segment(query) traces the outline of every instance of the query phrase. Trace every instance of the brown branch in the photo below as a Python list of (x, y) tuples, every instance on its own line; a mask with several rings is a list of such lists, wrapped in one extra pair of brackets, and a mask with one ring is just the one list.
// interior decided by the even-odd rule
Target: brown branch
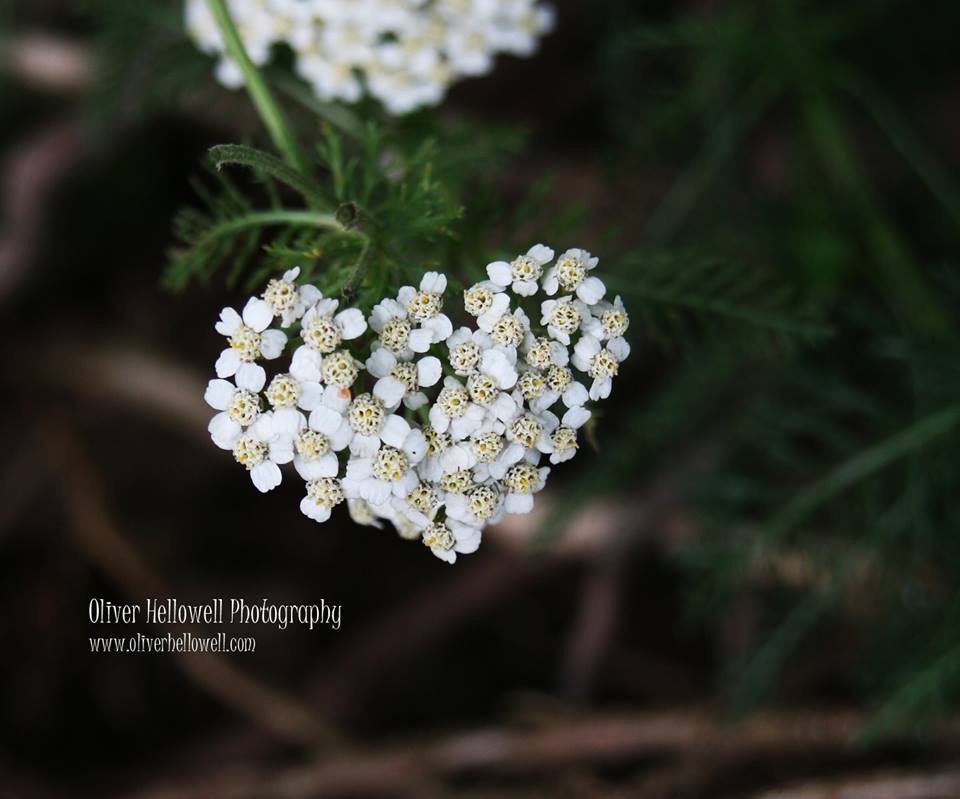
[[(700, 709), (675, 712), (639, 714), (599, 714), (565, 718), (537, 729), (488, 728), (425, 741), (406, 741), (376, 749), (356, 750), (297, 767), (258, 774), (247, 770), (241, 776), (229, 770), (133, 793), (128, 799), (253, 799), (264, 796), (292, 799), (331, 795), (361, 795), (380, 796), (414, 795), (420, 787), (478, 774), (503, 776), (540, 775), (580, 766), (629, 763), (640, 759), (675, 757), (690, 761), (705, 760), (711, 763), (755, 760), (765, 757), (788, 758), (849, 750), (851, 738), (864, 721), (861, 713), (836, 711), (762, 714), (737, 725), (724, 725)], [(960, 720), (955, 720), (932, 731), (926, 750), (941, 749), (954, 759), (960, 751)], [(789, 799), (827, 799), (828, 793), (789, 795)], [(938, 799), (939, 794), (917, 794), (915, 799)], [(871, 796), (863, 792), (850, 794), (849, 799)], [(871, 798), (891, 796), (895, 794), (875, 794)]]
[(756, 799), (957, 799), (960, 795), (960, 771), (952, 770), (940, 772), (891, 773), (852, 777), (834, 781), (824, 781), (797, 787), (768, 791), (756, 795)]

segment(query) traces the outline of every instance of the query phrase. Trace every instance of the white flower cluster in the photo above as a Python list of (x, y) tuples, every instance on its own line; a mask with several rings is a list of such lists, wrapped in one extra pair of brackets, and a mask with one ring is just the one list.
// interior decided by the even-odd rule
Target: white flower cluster
[[(578, 450), (578, 431), (591, 416), (586, 403), (608, 397), (617, 370), (631, 349), (623, 337), (630, 321), (619, 296), (608, 303), (604, 284), (591, 273), (599, 260), (583, 249), (569, 249), (554, 260), (554, 250), (539, 244), (510, 262), (500, 261), (487, 265), (488, 279), (463, 291), (464, 309), (476, 325), (456, 328), (442, 310), (447, 277), (434, 271), (374, 306), (368, 318), (355, 308), (343, 309), (312, 285), (298, 285), (299, 268), (270, 281), (261, 297), (250, 297), (241, 313), (225, 307), (215, 329), (228, 339), (206, 391), (206, 401), (217, 411), (208, 428), (216, 445), (232, 452), (260, 491), (269, 491), (281, 483), (281, 465), (291, 462), (306, 484), (301, 511), (319, 523), (328, 520), (334, 507), (345, 500), (354, 521), (379, 526), (388, 519), (403, 538), (420, 538), (437, 557), (449, 562), (478, 548), (483, 528), (508, 513), (526, 513), (533, 509), (533, 495), (543, 488), (551, 466), (571, 459)], [(293, 352), (288, 368), (269, 379), (259, 361), (278, 359), (289, 339), (283, 329), (298, 324), (301, 343)], [(542, 289), (547, 298), (539, 302), (540, 325), (534, 325), (520, 304)]]
[[(392, 114), (405, 114), (421, 106), (439, 104), (450, 84), (460, 77), (483, 75), (492, 69), (494, 55), (502, 52), (525, 56), (535, 52), (538, 37), (552, 28), (553, 16), (551, 8), (534, 0), (228, 0), (227, 5), (251, 60), (260, 65), (267, 63), (273, 45), (286, 42), (295, 54), (295, 68), (321, 99), (356, 102), (365, 91), (379, 99)], [(185, 11), (187, 29), (202, 50), (220, 56), (216, 71), (219, 81), (230, 87), (239, 87), (244, 81), (238, 65), (227, 55), (221, 34), (205, 0), (187, 0)]]

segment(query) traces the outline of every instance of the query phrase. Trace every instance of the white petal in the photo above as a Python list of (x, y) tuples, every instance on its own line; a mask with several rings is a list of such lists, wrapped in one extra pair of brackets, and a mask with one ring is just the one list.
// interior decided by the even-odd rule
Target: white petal
[(339, 324), (342, 338), (346, 340), (355, 339), (364, 333), (367, 328), (367, 323), (361, 311), (357, 309), (351, 308), (341, 312), (334, 317), (335, 321)]
[(421, 391), (405, 396), (403, 402), (404, 406), (412, 410), (416, 410), (429, 402), (429, 399), (425, 393)]
[(587, 360), (591, 360), (601, 349), (601, 344), (597, 339), (591, 336), (582, 336), (575, 346), (574, 350), (575, 354)]
[(348, 462), (346, 472), (346, 476), (351, 480), (358, 481), (362, 481), (371, 477), (372, 473), (373, 460), (369, 457), (353, 457)]
[(469, 554), (474, 552), (478, 549), (481, 542), (482, 533), (481, 530), (471, 527), (464, 527), (461, 531), (457, 531), (456, 535), (457, 541), (454, 550), (461, 554)]
[(504, 505), (504, 509), (507, 513), (516, 514), (524, 514), (529, 513), (533, 510), (534, 500), (532, 494), (522, 494), (508, 493), (505, 498)]
[(511, 418), (517, 412), (517, 405), (510, 395), (503, 393), (499, 396), (490, 407), (491, 412), (495, 415), (496, 418), (505, 421)]
[(322, 523), (328, 520), (331, 514), (331, 509), (325, 505), (319, 505), (308, 497), (304, 497), (300, 503), (300, 509), (303, 514), (317, 522)]
[(324, 394), (324, 388), (319, 382), (311, 381), (300, 381), (300, 392), (298, 398), (298, 405), (305, 410), (311, 411), (322, 406), (322, 402)]
[(300, 274), (300, 266), (295, 266), (290, 269), (286, 270), (283, 275), (283, 280), (287, 282), (294, 282)]
[(333, 385), (329, 385), (324, 389), (323, 405), (341, 413), (345, 412), (352, 398), (351, 390)]
[(249, 433), (262, 442), (269, 442), (273, 437), (275, 433), (274, 429), (273, 414), (271, 411), (260, 415), (249, 428)]
[(533, 258), (543, 265), (553, 260), (555, 253), (553, 249), (545, 245), (538, 243), (528, 250), (527, 255)]
[(221, 449), (230, 450), (242, 431), (241, 425), (229, 418), (227, 414), (222, 412), (215, 415), (210, 421), (208, 426), (208, 430), (214, 443)]
[(472, 331), (467, 327), (461, 327), (454, 331), (453, 331), (446, 341), (447, 347), (451, 349), (469, 340), (472, 340)]
[(581, 406), (574, 406), (565, 413), (562, 419), (563, 426), (576, 430), (584, 425), (589, 419), (591, 415), (590, 411)]
[(450, 422), (449, 418), (443, 413), (438, 406), (434, 405), (430, 409), (428, 414), (430, 423), (434, 430), (445, 433), (449, 426)]
[(264, 386), (266, 378), (265, 370), (260, 365), (250, 362), (245, 362), (238, 368), (235, 379), (238, 387), (242, 388), (255, 393), (259, 392)]
[(605, 378), (601, 379), (595, 379), (592, 385), (589, 393), (591, 398), (595, 401), (609, 397), (612, 387), (612, 380), (609, 378)]
[(490, 349), (482, 353), (480, 365), (480, 370), (494, 380), (500, 389), (508, 389), (514, 386), (518, 378), (517, 372), (511, 364), (507, 356), (499, 349)]
[(397, 362), (397, 359), (394, 354), (384, 347), (377, 347), (366, 361), (366, 367), (369, 373), (378, 379), (390, 374)]
[(472, 434), (478, 430), (482, 423), (482, 417), (478, 419), (469, 415), (464, 415), (451, 421), (450, 428), (450, 433), (454, 440), (461, 440)]
[(559, 283), (556, 268), (552, 268), (547, 271), (544, 279), (543, 286), (545, 293), (549, 295), (555, 295), (559, 289)]
[(271, 360), (280, 356), (287, 342), (287, 338), (286, 334), (279, 330), (272, 329), (266, 330), (261, 334), (261, 352), (264, 358)]
[(291, 440), (285, 439), (271, 443), (269, 450), (270, 460), (278, 464), (283, 464), (290, 463), (294, 458), (294, 452)]
[(321, 380), (322, 354), (306, 346), (300, 346), (294, 353), (291, 362), (289, 373), (299, 381), (304, 382), (315, 382)]
[[(304, 307), (309, 307), (322, 300), (322, 292), (315, 286), (311, 284), (307, 284), (300, 287), (299, 292), (299, 298)], [(334, 307), (336, 307), (336, 300), (332, 300), (335, 304)]]
[(223, 411), (228, 407), (236, 390), (234, 384), (226, 380), (220, 379), (209, 380), (204, 396), (205, 402), (215, 409)]
[(309, 418), (309, 424), (310, 428), (329, 436), (334, 434), (338, 429), (344, 420), (341, 414), (325, 406), (320, 406), (312, 411)]
[(400, 380), (390, 375), (378, 379), (373, 389), (373, 394), (382, 401), (386, 408), (391, 409), (396, 408), (402, 400), (406, 392), (406, 385)]
[(439, 359), (433, 356), (428, 356), (419, 360), (417, 364), (417, 381), (419, 386), (424, 387), (429, 387), (433, 386), (439, 381), (442, 374), (442, 365)]
[(223, 378), (230, 377), (234, 375), (242, 362), (239, 353), (231, 347), (222, 351), (215, 364), (215, 370), (218, 377)]
[(405, 439), (402, 448), (409, 459), (411, 464), (416, 464), (420, 462), (426, 454), (427, 446), (426, 438), (422, 431), (418, 429), (412, 429)]
[(443, 341), (451, 335), (452, 331), (452, 323), (447, 315), (439, 314), (438, 315), (426, 320), (422, 323), (422, 327), (432, 332), (433, 336), (433, 343)]
[(498, 285), (505, 287), (509, 285), (512, 281), (512, 270), (510, 264), (504, 261), (497, 261), (488, 264), (486, 268), (487, 273), (492, 282)]
[(357, 457), (366, 458), (372, 457), (379, 450), (381, 441), (379, 436), (370, 436), (355, 434), (350, 443), (350, 452)]
[(627, 359), (630, 353), (630, 346), (626, 340), (622, 337), (618, 337), (610, 340), (607, 344), (607, 348), (614, 356), (619, 363)]
[(266, 492), (275, 488), (280, 484), (282, 477), (279, 467), (274, 462), (267, 460), (253, 467), (250, 472), (251, 479), (257, 489), (262, 492)]
[(520, 296), (532, 296), (537, 293), (538, 285), (535, 281), (524, 280), (522, 281), (513, 281), (512, 288), (515, 293)]
[(293, 408), (280, 408), (273, 412), (273, 432), (277, 435), (281, 436), (291, 441), (306, 424), (305, 418), (300, 412)]
[(447, 278), (443, 273), (435, 272), (427, 272), (421, 280), (420, 287), (422, 291), (439, 293), (443, 293), (447, 286)]
[(413, 352), (420, 353), (427, 352), (434, 339), (434, 334), (429, 328), (419, 328), (411, 331), (408, 338), (408, 345)]
[(410, 426), (406, 420), (395, 414), (386, 416), (380, 432), (380, 438), (387, 444), (398, 449), (401, 449), (407, 436), (410, 432)]
[(243, 322), (258, 333), (264, 331), (270, 324), (274, 317), (274, 313), (270, 305), (262, 299), (255, 297), (251, 297), (246, 304), (243, 311)]
[(456, 553), (452, 550), (443, 550), (436, 547), (431, 547), (431, 552), (439, 559), (449, 564), (455, 563), (456, 559)]
[(563, 393), (563, 400), (565, 405), (569, 408), (584, 405), (589, 398), (588, 391), (580, 382), (573, 381)]
[(220, 314), (220, 321), (216, 323), (215, 328), (220, 335), (228, 336), (232, 336), (242, 324), (242, 320), (237, 311), (229, 307), (224, 307)]
[(328, 435), (331, 449), (338, 452), (347, 447), (351, 442), (354, 436), (354, 431), (347, 420), (343, 419), (338, 429)]
[(373, 505), (381, 505), (387, 502), (390, 498), (392, 494), (392, 486), (388, 482), (377, 479), (371, 479), (363, 482), (360, 495)]
[(606, 289), (602, 281), (598, 278), (592, 276), (585, 279), (577, 289), (577, 296), (585, 303), (589, 305), (594, 305), (602, 299), (606, 291)]

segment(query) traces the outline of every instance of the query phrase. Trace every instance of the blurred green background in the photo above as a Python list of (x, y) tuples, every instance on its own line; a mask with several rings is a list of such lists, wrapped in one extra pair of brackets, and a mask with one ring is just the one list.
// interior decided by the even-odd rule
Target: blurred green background
[[(320, 529), (298, 514), (296, 480), (260, 497), (208, 441), (202, 390), (218, 345), (211, 326), (220, 307), (289, 262), (342, 284), (351, 251), (303, 230), (231, 239), (197, 250), (208, 219), (184, 216), (229, 192), (202, 166), (209, 146), (232, 141), (269, 146), (246, 97), (215, 85), (210, 64), (183, 36), (178, 2), (16, 0), (0, 11), (0, 294), (5, 319), (0, 516), (0, 792), (12, 796), (773, 796), (885, 795), (958, 796), (956, 703), (960, 689), (960, 271), (958, 267), (960, 120), (957, 3), (674, 0), (648, 3), (557, 0), (557, 27), (532, 59), (501, 58), (491, 76), (459, 83), (441, 107), (392, 121), (371, 104), (347, 110), (305, 103), (279, 52), (271, 76), (303, 142), (322, 143), (316, 174), (328, 177), (337, 147), (371, 174), (395, 282), (438, 265), (467, 282), (492, 258), (538, 241), (589, 248), (630, 312), (632, 353), (577, 460), (556, 470), (536, 514), (488, 531), (480, 551), (450, 569), (391, 533), (353, 526), (342, 512)], [(185, 600), (221, 596), (343, 603), (341, 631), (258, 631), (258, 653), (223, 664), (161, 656), (91, 656), (85, 610), (91, 596), (134, 599), (168, 591)], [(272, 201), (264, 182), (227, 168), (222, 174), (252, 203)], [(388, 192), (384, 163), (398, 163), (421, 193), (402, 201)], [(348, 182), (332, 199), (349, 203), (359, 189)], [(368, 133), (349, 130), (353, 117), (373, 123)]]

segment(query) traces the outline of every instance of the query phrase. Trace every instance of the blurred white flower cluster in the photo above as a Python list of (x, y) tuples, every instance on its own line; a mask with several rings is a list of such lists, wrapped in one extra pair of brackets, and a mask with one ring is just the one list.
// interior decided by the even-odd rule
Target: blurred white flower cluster
[[(619, 297), (605, 302), (606, 286), (591, 273), (599, 260), (583, 249), (569, 249), (555, 260), (553, 249), (539, 244), (510, 262), (498, 261), (487, 265), (488, 279), (463, 291), (464, 318), (476, 323), (456, 328), (443, 311), (447, 277), (434, 271), (375, 305), (368, 318), (355, 308), (342, 309), (312, 285), (298, 285), (299, 268), (269, 282), (261, 297), (251, 297), (240, 312), (225, 307), (215, 329), (228, 339), (206, 391), (205, 400), (217, 411), (208, 428), (215, 445), (232, 452), (260, 491), (269, 491), (281, 483), (281, 465), (291, 463), (306, 485), (300, 508), (307, 517), (323, 523), (344, 499), (355, 522), (379, 526), (388, 519), (403, 538), (420, 539), (438, 557), (450, 563), (479, 547), (483, 528), (508, 513), (528, 513), (552, 466), (575, 457), (579, 431), (592, 415), (586, 404), (609, 396), (613, 379), (630, 349), (624, 337), (630, 321)], [(299, 325), (299, 341), (286, 368), (269, 378), (260, 361), (276, 361), (287, 348), (289, 337), (282, 328)], [(533, 320), (520, 306), (530, 304)], [(542, 289), (547, 299), (532, 299)]]
[[(377, 98), (393, 114), (405, 114), (421, 106), (439, 104), (451, 84), (460, 77), (481, 75), (491, 71), (496, 53), (507, 53), (524, 56), (534, 53), (539, 37), (553, 26), (552, 8), (535, 0), (228, 0), (227, 5), (251, 60), (261, 66), (269, 60), (272, 46), (284, 42), (295, 52), (295, 69), (322, 99), (356, 102), (365, 91)], [(222, 83), (235, 89), (244, 83), (240, 68), (228, 55), (219, 29), (204, 0), (186, 0), (186, 27), (201, 49), (219, 57), (216, 73)]]

